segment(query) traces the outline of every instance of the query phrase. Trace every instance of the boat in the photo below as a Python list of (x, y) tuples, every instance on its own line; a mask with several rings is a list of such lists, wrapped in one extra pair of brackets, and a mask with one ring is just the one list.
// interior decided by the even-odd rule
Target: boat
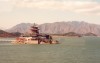
[(31, 32), (31, 36), (26, 36), (20, 35), (22, 36), (15, 38), (17, 39), (11, 42), (13, 44), (56, 44), (60, 43), (56, 40), (54, 40), (51, 38), (53, 37), (48, 34), (40, 34), (39, 31), (38, 27), (35, 25), (33, 26), (32, 26), (30, 30), (31, 30), (32, 34)]
[(52, 40), (50, 41), (47, 39), (41, 38), (43, 39), (34, 39), (31, 37), (17, 37), (16, 40), (15, 40), (10, 43), (15, 44), (58, 44), (60, 43), (56, 40)]

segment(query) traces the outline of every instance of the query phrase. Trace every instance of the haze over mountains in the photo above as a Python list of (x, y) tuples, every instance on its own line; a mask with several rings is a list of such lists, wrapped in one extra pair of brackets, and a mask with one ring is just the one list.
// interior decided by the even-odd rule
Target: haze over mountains
[(23, 33), (28, 32), (28, 31), (33, 24), (31, 23), (21, 23), (19, 24), (18, 24), (11, 28), (6, 30), (8, 32), (18, 32)]
[[(38, 24), (40, 31), (40, 33), (44, 33), (57, 34), (61, 34), (70, 32), (74, 32), (80, 34), (91, 33), (89, 32), (96, 34), (96, 35), (100, 35), (100, 25), (94, 24), (89, 23), (85, 22), (71, 21), (73, 22), (60, 22), (50, 23), (46, 23), (39, 25)], [(32, 23), (20, 23), (22, 24), (18, 24), (10, 29), (6, 30), (6, 31), (11, 32), (18, 32), (25, 33), (29, 31), (31, 26), (34, 24)]]

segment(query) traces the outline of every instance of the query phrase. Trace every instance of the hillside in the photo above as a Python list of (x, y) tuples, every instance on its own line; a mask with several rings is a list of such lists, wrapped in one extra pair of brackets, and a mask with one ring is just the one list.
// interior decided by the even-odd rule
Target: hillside
[(6, 32), (2, 30), (0, 30), (0, 37), (14, 37), (15, 35), (16, 34)]
[(24, 33), (29, 31), (29, 30), (32, 25), (31, 23), (20, 23), (22, 24), (18, 24), (10, 29), (7, 29), (6, 31), (11, 33), (16, 32)]
[(71, 36), (77, 37), (81, 37), (81, 35), (74, 32), (69, 32), (62, 35), (65, 36), (70, 36), (73, 37)]
[(84, 34), (84, 36), (98, 36), (95, 34), (91, 33), (88, 33)]
[[(44, 33), (57, 34), (62, 34), (70, 32), (74, 32), (80, 34), (92, 33), (98, 35), (100, 35), (100, 25), (94, 24), (83, 22), (71, 21), (73, 22), (62, 22), (48, 23), (43, 24), (39, 25), (40, 33)], [(15, 26), (8, 30), (6, 31), (13, 32), (19, 32), (24, 33), (29, 31), (31, 25), (32, 27), (32, 24), (30, 23), (22, 23), (20, 24), (19, 24)]]

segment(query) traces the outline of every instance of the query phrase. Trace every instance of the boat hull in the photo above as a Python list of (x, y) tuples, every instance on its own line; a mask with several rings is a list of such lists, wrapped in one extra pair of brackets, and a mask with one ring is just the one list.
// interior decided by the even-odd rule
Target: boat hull
[[(38, 40), (34, 40), (30, 41), (26, 41), (22, 42), (14, 41), (10, 42), (13, 44), (38, 44)], [(58, 41), (52, 41), (52, 44), (59, 44)], [(40, 44), (51, 44), (49, 43), (41, 42)]]

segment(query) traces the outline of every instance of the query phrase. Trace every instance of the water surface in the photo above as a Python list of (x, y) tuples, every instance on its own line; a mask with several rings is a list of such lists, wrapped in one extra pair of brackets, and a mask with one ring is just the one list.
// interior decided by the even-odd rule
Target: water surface
[(63, 37), (65, 38), (58, 37), (60, 38), (55, 38), (60, 41), (60, 44), (56, 44), (55, 46), (55, 44), (49, 45), (50, 44), (46, 45), (48, 44), (40, 45), (26, 45), (28, 44), (24, 45), (14, 45), (9, 42), (15, 38), (0, 38), (0, 63), (100, 63), (100, 37), (89, 37), (73, 38), (69, 38)]

